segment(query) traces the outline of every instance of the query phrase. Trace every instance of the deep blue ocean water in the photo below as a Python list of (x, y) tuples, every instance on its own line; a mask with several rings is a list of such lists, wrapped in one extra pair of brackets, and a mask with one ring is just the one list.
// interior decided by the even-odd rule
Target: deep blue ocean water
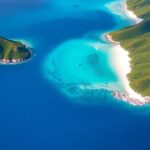
[[(82, 91), (74, 91), (81, 94), (76, 97), (70, 97), (66, 95), (60, 90), (61, 86), (56, 85), (54, 82), (48, 79), (43, 70), (43, 65), (48, 56), (59, 46), (64, 42), (76, 39), (87, 39), (85, 40), (97, 39), (97, 33), (114, 29), (120, 26), (120, 19), (104, 8), (104, 4), (113, 0), (54, 0), (27, 0), (23, 1), (17, 0), (0, 0), (0, 35), (12, 39), (22, 39), (30, 42), (33, 46), (35, 57), (30, 61), (26, 63), (18, 65), (8, 66), (1, 65), (0, 68), (0, 97), (0, 150), (135, 150), (150, 150), (150, 110), (149, 106), (140, 107), (134, 107), (122, 102), (117, 102), (112, 98), (110, 94), (105, 91), (93, 90)], [(69, 86), (70, 93), (75, 90)]]

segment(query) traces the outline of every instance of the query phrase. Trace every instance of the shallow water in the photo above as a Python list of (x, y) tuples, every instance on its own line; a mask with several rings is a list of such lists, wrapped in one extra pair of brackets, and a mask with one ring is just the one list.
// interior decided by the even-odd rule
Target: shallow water
[[(123, 10), (121, 10), (123, 7), (121, 1), (118, 1), (121, 3), (116, 3), (116, 1), (106, 2), (108, 1), (102, 2), (97, 1), (89, 2), (85, 1), (85, 2), (76, 1), (72, 1), (67, 1), (57, 2), (55, 3), (61, 5), (61, 9), (67, 11), (69, 10), (70, 16), (63, 16), (67, 19), (71, 17), (74, 24), (72, 22), (68, 27), (69, 19), (64, 31), (63, 35), (75, 33), (80, 33), (80, 36), (70, 36), (69, 40), (67, 39), (57, 46), (53, 48), (49, 55), (47, 56), (46, 60), (43, 65), (43, 69), (46, 77), (51, 81), (54, 81), (61, 90), (66, 91), (70, 96), (70, 90), (67, 92), (68, 86), (71, 85), (71, 89), (74, 84), (76, 86), (73, 88), (79, 88), (85, 85), (86, 87), (80, 90), (86, 90), (87, 84), (91, 87), (95, 87), (97, 84), (99, 89), (111, 90), (123, 91), (124, 89), (121, 82), (119, 77), (112, 62), (113, 58), (111, 50), (111, 46), (103, 40), (104, 33), (109, 32), (116, 28), (120, 28), (129, 24), (130, 24), (130, 19), (126, 16), (124, 14)], [(76, 16), (72, 16), (77, 10)], [(64, 21), (62, 20), (61, 25), (63, 26)], [(113, 10), (118, 9), (118, 13)], [(61, 35), (58, 36), (62, 36), (61, 32), (57, 32)], [(86, 9), (84, 8), (86, 3)], [(70, 5), (72, 7), (69, 9)]]
[[(33, 45), (35, 56), (31, 61), (20, 65), (6, 66), (0, 66), (0, 81), (1, 85), (0, 90), (1, 95), (0, 102), (0, 150), (7, 150), (70, 150), (128, 150), (132, 149), (141, 150), (149, 150), (150, 136), (149, 128), (150, 124), (149, 113), (149, 106), (141, 107), (135, 107), (114, 100), (108, 91), (96, 89), (100, 85), (95, 84), (91, 88), (88, 83), (92, 83), (105, 82), (102, 80), (113, 81), (117, 79), (113, 71), (110, 67), (101, 67), (103, 62), (100, 58), (106, 62), (104, 66), (110, 66), (107, 60), (107, 53), (101, 49), (105, 49), (108, 45), (99, 40), (100, 33), (120, 27), (121, 18), (109, 12), (103, 5), (107, 2), (111, 2), (111, 0), (103, 1), (96, 0), (92, 1), (86, 0), (74, 0), (70, 1), (64, 0), (60, 1), (56, 0), (33, 0), (32, 2), (15, 0), (0, 0), (0, 16), (1, 20), (0, 27), (0, 35), (12, 39), (19, 39), (27, 41)], [(46, 63), (50, 61), (51, 56), (59, 60), (62, 59), (62, 63), (58, 60), (58, 65), (63, 67), (59, 68), (62, 79), (59, 79), (68, 84), (56, 84), (56, 80), (53, 80), (53, 76), (49, 76), (48, 70), (45, 70), (45, 64), (51, 70), (52, 64)], [(76, 81), (86, 85), (87, 89), (81, 90), (75, 86)], [(80, 57), (78, 51), (82, 51), (84, 57)], [(100, 47), (100, 51), (96, 51), (97, 46)], [(75, 45), (79, 48), (74, 52)], [(60, 51), (65, 56), (60, 57)], [(66, 46), (68, 51), (63, 51)], [(77, 56), (79, 59), (80, 64), (76, 59)], [(72, 59), (74, 63), (69, 63)], [(70, 81), (74, 81), (73, 85)], [(68, 95), (63, 93), (71, 93)], [(72, 69), (69, 72), (68, 68)]]

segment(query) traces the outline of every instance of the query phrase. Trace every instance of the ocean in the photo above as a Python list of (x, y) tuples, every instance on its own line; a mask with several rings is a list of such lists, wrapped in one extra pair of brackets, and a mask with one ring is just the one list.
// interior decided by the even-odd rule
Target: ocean
[[(112, 67), (107, 50), (110, 47), (99, 37), (105, 32), (120, 28), (129, 24), (131, 22), (126, 18), (113, 14), (105, 5), (118, 0), (38, 0), (0, 0), (0, 35), (10, 39), (18, 39), (27, 41), (33, 48), (34, 57), (29, 61), (25, 63), (17, 65), (0, 65), (0, 84), (1, 82), (0, 91), (1, 96), (0, 101), (0, 150), (134, 150), (150, 150), (150, 107), (146, 106), (136, 107), (114, 99), (111, 93), (103, 89), (93, 88), (98, 84), (114, 82), (118, 80), (117, 76)], [(100, 47), (99, 52), (95, 49)], [(82, 90), (78, 87), (83, 87)]]

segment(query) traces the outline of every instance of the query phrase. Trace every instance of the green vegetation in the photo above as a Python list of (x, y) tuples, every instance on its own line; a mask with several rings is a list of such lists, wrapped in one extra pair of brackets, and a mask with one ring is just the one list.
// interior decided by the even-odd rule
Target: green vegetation
[(144, 21), (137, 25), (135, 25), (110, 33), (114, 40), (119, 41), (124, 48), (129, 51), (129, 52), (131, 59), (132, 71), (128, 75), (128, 79), (129, 77), (131, 87), (136, 91), (140, 93), (144, 96), (150, 96), (150, 0), (127, 0), (127, 4), (129, 9), (134, 11), (136, 15), (144, 19)]
[(28, 48), (20, 42), (13, 41), (0, 37), (0, 60), (9, 60), (7, 61), (12, 62), (12, 60), (17, 60), (19, 61), (29, 59), (31, 56), (31, 54)]

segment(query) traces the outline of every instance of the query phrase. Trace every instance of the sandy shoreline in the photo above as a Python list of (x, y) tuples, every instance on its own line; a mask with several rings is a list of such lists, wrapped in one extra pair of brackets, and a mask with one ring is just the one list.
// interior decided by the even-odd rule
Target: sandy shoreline
[(138, 24), (142, 22), (144, 19), (137, 17), (135, 13), (134, 15), (134, 12), (130, 10), (129, 10), (127, 5), (126, 0), (125, 1), (123, 4), (125, 9), (125, 11), (127, 16), (134, 21), (134, 24)]
[[(105, 40), (111, 44), (112, 46), (112, 52), (114, 64), (118, 73), (120, 80), (122, 83), (125, 89), (125, 91), (126, 92), (122, 93), (119, 91), (115, 92), (114, 95), (116, 98), (127, 102), (133, 105), (142, 105), (150, 102), (150, 98), (148, 97), (143, 97), (138, 93), (135, 92), (130, 86), (130, 84), (127, 76), (131, 71), (131, 67), (130, 62), (131, 60), (129, 56), (129, 52), (122, 47), (119, 42), (113, 40), (109, 33), (106, 33), (104, 36)], [(137, 17), (132, 11), (128, 10), (128, 8), (126, 2), (122, 2), (124, 7), (124, 11), (129, 18), (133, 20), (134, 24), (137, 24), (143, 21), (143, 19)]]

